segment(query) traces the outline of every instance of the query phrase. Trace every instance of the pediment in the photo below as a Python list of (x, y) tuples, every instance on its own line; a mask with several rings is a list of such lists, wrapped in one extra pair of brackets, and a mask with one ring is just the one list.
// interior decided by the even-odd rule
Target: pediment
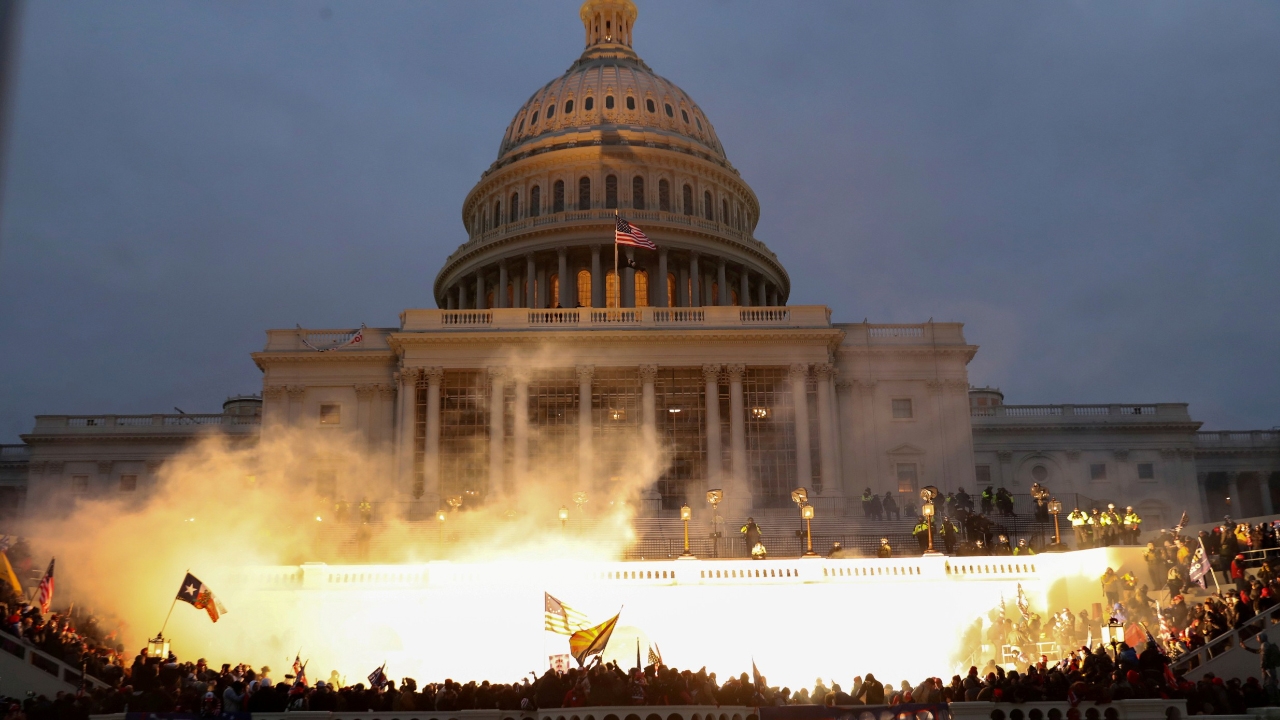
[(894, 455), (924, 455), (926, 451), (909, 443), (905, 443), (888, 450), (885, 454)]

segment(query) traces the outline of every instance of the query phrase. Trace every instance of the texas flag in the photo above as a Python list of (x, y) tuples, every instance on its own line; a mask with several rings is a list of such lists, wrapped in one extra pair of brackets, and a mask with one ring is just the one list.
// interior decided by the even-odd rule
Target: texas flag
[(176, 598), (187, 603), (198, 609), (203, 609), (207, 611), (212, 621), (216, 622), (222, 614), (226, 614), (227, 610), (215, 596), (210, 588), (193, 575), (188, 572)]

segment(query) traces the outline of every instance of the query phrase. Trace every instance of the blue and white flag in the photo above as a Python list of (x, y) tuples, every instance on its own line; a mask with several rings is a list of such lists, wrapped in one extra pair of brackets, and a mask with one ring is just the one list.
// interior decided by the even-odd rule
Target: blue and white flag
[(1202, 588), (1206, 588), (1206, 581), (1205, 579), (1212, 570), (1206, 558), (1203, 547), (1196, 549), (1195, 553), (1190, 562), (1188, 576), (1191, 581), (1196, 583)]

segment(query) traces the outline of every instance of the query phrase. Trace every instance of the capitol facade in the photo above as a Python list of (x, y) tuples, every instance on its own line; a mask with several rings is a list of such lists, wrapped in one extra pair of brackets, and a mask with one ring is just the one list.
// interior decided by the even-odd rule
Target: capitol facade
[[(222, 432), (244, 444), (288, 425), (342, 430), (395, 457), (397, 501), (434, 511), (449, 496), (483, 504), (553, 467), (575, 473), (579, 486), (601, 489), (626, 470), (635, 437), (660, 449), (662, 470), (643, 498), (646, 514), (669, 515), (687, 503), (701, 510), (706, 490), (721, 489), (732, 517), (793, 511), (791, 490), (804, 486), (818, 513), (827, 518), (859, 516), (863, 490), (912, 496), (929, 484), (944, 492), (998, 485), (1022, 495), (1037, 481), (1062, 496), (1133, 505), (1155, 525), (1172, 522), (1186, 509), (1195, 519), (1270, 514), (1280, 502), (1280, 439), (1274, 431), (1202, 432), (1183, 403), (1009, 406), (998, 390), (971, 388), (966, 366), (978, 351), (957, 323), (889, 324), (837, 322), (829, 307), (789, 305), (792, 278), (756, 232), (761, 202), (731, 162), (707, 114), (678, 86), (653, 71), (632, 48), (637, 9), (631, 0), (587, 0), (580, 9), (586, 48), (565, 72), (532, 93), (506, 126), (497, 157), (467, 196), (460, 211), (466, 240), (449, 256), (433, 282), (434, 308), (406, 309), (390, 327), (269, 330), (266, 347), (251, 356), (264, 375), (260, 398), (233, 398), (224, 412), (203, 416), (40, 416), (21, 446), (4, 446), (0, 461), (0, 502), (12, 514), (72, 495), (146, 491), (166, 457), (205, 432)], [(613, 245), (618, 215), (644, 230), (657, 250)], [(330, 495), (356, 497), (316, 459)]]

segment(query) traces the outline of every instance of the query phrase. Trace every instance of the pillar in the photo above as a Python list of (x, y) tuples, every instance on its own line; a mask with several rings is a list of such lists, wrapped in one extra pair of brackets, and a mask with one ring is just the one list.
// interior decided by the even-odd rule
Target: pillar
[(689, 268), (690, 290), (689, 307), (702, 307), (701, 280), (701, 275), (699, 267), (699, 254), (695, 252), (690, 254)]
[(454, 293), (446, 291), (446, 296), (445, 303), (446, 301), (445, 309), (450, 310), (456, 310), (456, 298)]
[(776, 287), (769, 290), (768, 297), (768, 305), (771, 306), (775, 306), (775, 307), (779, 305), (779, 300), (777, 291)]
[(507, 261), (504, 259), (499, 262), (499, 269), (498, 286), (495, 292), (495, 308), (507, 308), (507, 289), (509, 282)]
[(829, 488), (839, 488), (838, 473), (835, 450), (835, 431), (833, 417), (832, 394), (831, 387), (834, 369), (829, 363), (822, 363), (814, 367), (818, 382), (817, 393), (820, 453), (820, 470), (824, 493)]
[(416, 386), (421, 369), (415, 368), (403, 368), (399, 374), (399, 420), (397, 429), (398, 441), (397, 445), (399, 450), (397, 454), (401, 481), (404, 485), (412, 487), (416, 480), (414, 473), (416, 401)]
[(749, 275), (749, 272), (745, 265), (740, 269), (739, 280), (739, 304), (743, 307), (748, 307), (751, 305)]
[(705, 384), (705, 418), (707, 473), (706, 478), (709, 488), (721, 487), (723, 478), (719, 396), (718, 389), (719, 385), (720, 365), (714, 364), (707, 364), (702, 366)]
[(757, 289), (758, 291), (758, 295), (756, 305), (761, 306), (766, 306), (768, 301), (767, 294), (767, 282), (764, 276), (761, 276), (759, 280)]
[(561, 308), (573, 308), (576, 304), (572, 299), (573, 284), (569, 275), (567, 253), (567, 247), (558, 247), (557, 254), (558, 265), (557, 269), (559, 292), (558, 303)]
[(1202, 522), (1211, 522), (1210, 513), (1210, 508), (1207, 496), (1207, 486), (1208, 472), (1196, 472), (1196, 481), (1201, 510), (1200, 516)]
[(456, 287), (457, 293), (457, 310), (463, 310), (467, 309), (466, 294), (466, 284), (464, 281), (460, 281)]
[(476, 271), (475, 286), (475, 308), (479, 310), (486, 309), (486, 304), (484, 278), (484, 270), (480, 269)]
[(688, 294), (689, 276), (687, 266), (682, 263), (678, 268), (677, 272), (675, 301), (676, 307), (687, 307), (691, 304), (688, 299)]
[(579, 489), (587, 489), (593, 478), (593, 455), (592, 440), (593, 418), (592, 383), (594, 372), (594, 365), (582, 365), (576, 367), (579, 384), (578, 408), (579, 464), (579, 472), (578, 477)]
[(806, 384), (808, 364), (791, 364), (789, 374), (793, 404), (797, 467), (797, 484), (801, 487), (808, 487), (812, 480), (812, 462), (810, 448), (811, 446)]
[(627, 247), (624, 252), (624, 261), (620, 269), (622, 282), (620, 307), (631, 308), (636, 307), (635, 286), (634, 251), (633, 247)]
[(549, 287), (547, 274), (545, 265), (538, 265), (536, 272), (536, 286), (535, 307), (538, 309), (545, 309), (549, 307)]
[(745, 434), (745, 411), (743, 391), (744, 364), (731, 364), (725, 366), (729, 382), (730, 408), (730, 430), (732, 473), (730, 490), (735, 498), (734, 507), (745, 509), (750, 507), (751, 485), (747, 462)]
[(641, 365), (638, 370), (642, 383), (642, 396), (641, 400), (642, 414), (642, 438), (646, 446), (644, 452), (657, 451), (656, 406), (655, 379), (657, 370), (657, 365)]
[(426, 402), (426, 429), (424, 461), (424, 500), (430, 508), (433, 504), (439, 507), (440, 497), (440, 478), (439, 465), (441, 386), (444, 368), (432, 367), (425, 371), (428, 384)]
[(591, 301), (592, 307), (599, 308), (606, 307), (605, 297), (606, 281), (602, 271), (601, 260), (601, 249), (599, 245), (591, 245)]
[(509, 489), (504, 482), (504, 466), (505, 462), (504, 443), (504, 394), (506, 382), (506, 368), (490, 367), (488, 371), (490, 382), (489, 429), (489, 493), (504, 493)]
[(512, 479), (513, 483), (522, 485), (528, 470), (528, 426), (529, 413), (528, 408), (528, 378), (522, 373), (517, 372), (515, 379), (513, 411), (513, 458)]
[(536, 298), (535, 265), (533, 253), (525, 253), (525, 269), (524, 280), (526, 285), (525, 290), (525, 308), (536, 308)]
[(1230, 500), (1229, 509), (1230, 515), (1235, 519), (1246, 517), (1241, 503), (1238, 484), (1239, 471), (1231, 471), (1226, 473), (1228, 482), (1228, 491)]
[(726, 264), (723, 258), (717, 259), (716, 274), (716, 281), (718, 293), (715, 303), (722, 307), (730, 305), (730, 291), (727, 283)]
[(668, 256), (666, 246), (659, 248), (658, 255), (658, 269), (655, 287), (655, 279), (651, 278), (650, 282), (651, 288), (656, 288), (653, 305), (657, 307), (668, 307)]
[(1256, 473), (1258, 486), (1261, 499), (1261, 509), (1263, 515), (1272, 515), (1274, 512), (1270, 489), (1270, 473), (1265, 471), (1260, 471)]

